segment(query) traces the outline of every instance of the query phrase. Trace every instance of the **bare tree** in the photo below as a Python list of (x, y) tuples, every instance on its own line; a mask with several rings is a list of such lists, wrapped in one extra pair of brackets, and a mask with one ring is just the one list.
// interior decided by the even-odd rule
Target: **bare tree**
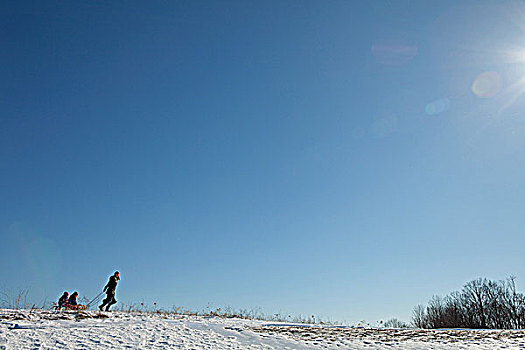
[(405, 323), (396, 318), (393, 318), (388, 320), (384, 323), (384, 327), (389, 328), (408, 328), (409, 326)]
[(412, 316), (412, 325), (418, 328), (428, 328), (425, 321), (426, 319), (426, 315), (425, 308), (423, 305), (419, 304), (413, 309)]
[(412, 324), (417, 327), (424, 328), (452, 328), (463, 327), (474, 328), (523, 329), (525, 325), (525, 295), (516, 292), (515, 277), (510, 277), (504, 281), (493, 281), (480, 278), (467, 283), (460, 292), (453, 292), (443, 298), (436, 296), (432, 297), (427, 307), (420, 305), (416, 306), (413, 311)]

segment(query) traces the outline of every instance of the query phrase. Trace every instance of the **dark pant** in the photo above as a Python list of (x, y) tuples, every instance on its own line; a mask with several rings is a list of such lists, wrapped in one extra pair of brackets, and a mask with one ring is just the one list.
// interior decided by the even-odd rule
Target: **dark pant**
[(107, 303), (106, 310), (107, 312), (112, 304), (118, 303), (117, 302), (115, 298), (115, 294), (113, 293), (108, 293), (106, 298), (104, 299), (102, 305), (98, 308), (102, 309)]

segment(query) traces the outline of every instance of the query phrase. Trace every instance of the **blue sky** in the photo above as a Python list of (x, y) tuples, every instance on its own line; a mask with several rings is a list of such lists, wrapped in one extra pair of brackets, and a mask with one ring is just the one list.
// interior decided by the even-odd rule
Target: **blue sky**
[(1, 290), (29, 289), (31, 300), (55, 299), (66, 289), (92, 298), (116, 268), (123, 274), (116, 300), (127, 303), (143, 302), (197, 309), (207, 306), (258, 307), (269, 313), (314, 315), (351, 322), (365, 319), (371, 322), (392, 317), (409, 320), (412, 308), (435, 294), (445, 294), (480, 276), (499, 280), (515, 274), (520, 291), (525, 290), (524, 218), (525, 198), (525, 6), (519, 2), (467, 1), (367, 1), (164, 1), (130, 2), (3, 1), (0, 5), (0, 173)]

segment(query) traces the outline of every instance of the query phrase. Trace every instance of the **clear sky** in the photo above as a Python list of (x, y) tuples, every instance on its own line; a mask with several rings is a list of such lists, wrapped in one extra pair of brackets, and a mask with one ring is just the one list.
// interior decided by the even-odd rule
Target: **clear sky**
[(336, 320), (373, 322), (395, 316), (408, 322), (413, 307), (436, 294), (447, 294), (475, 277), (502, 279), (515, 274), (520, 291), (525, 291), (525, 3), (516, 1), (231, 1), (4, 1), (0, 2), (0, 290), (29, 289), (31, 301), (54, 300), (66, 289), (93, 298), (116, 269), (122, 272), (116, 300), (200, 309), (206, 306), (259, 307), (269, 313), (315, 315)]

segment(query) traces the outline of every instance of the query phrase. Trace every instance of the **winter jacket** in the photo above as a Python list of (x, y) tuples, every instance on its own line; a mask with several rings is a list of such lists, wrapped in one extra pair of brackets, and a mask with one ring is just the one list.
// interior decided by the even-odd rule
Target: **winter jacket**
[(68, 304), (73, 305), (77, 305), (77, 298), (76, 300), (77, 296), (76, 295), (72, 295), (69, 297)]
[(104, 291), (107, 293), (105, 294), (110, 294), (114, 295), (117, 286), (118, 280), (116, 276), (114, 275), (110, 277), (108, 282), (104, 288)]
[(58, 302), (58, 306), (61, 307), (68, 303), (68, 296), (66, 295), (62, 295), (59, 300)]

